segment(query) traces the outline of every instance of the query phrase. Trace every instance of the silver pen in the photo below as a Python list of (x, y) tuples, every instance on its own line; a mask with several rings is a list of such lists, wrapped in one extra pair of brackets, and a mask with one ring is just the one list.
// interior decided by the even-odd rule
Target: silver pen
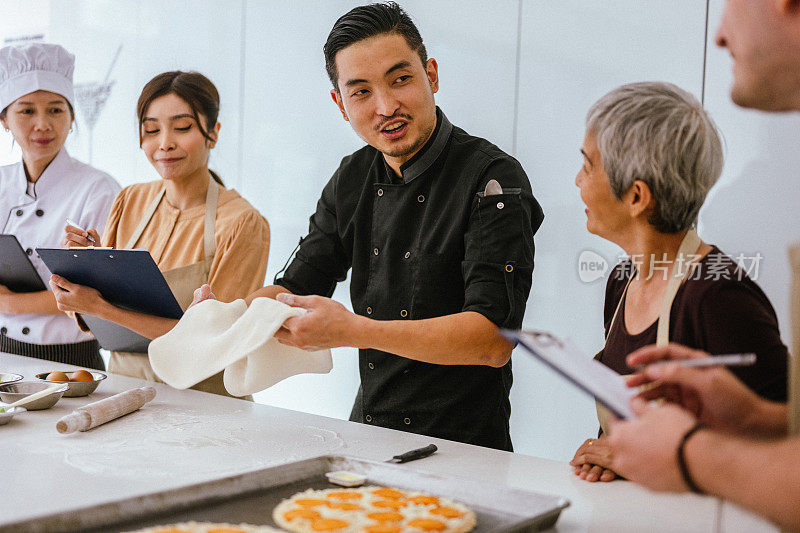
[(72, 226), (81, 231), (87, 233), (87, 238), (90, 242), (95, 243), (96, 243), (95, 239), (84, 229), (78, 224), (70, 219), (66, 219), (66, 223), (71, 226)]
[[(740, 353), (736, 354), (713, 355), (709, 357), (705, 357), (693, 359), (671, 360), (658, 361), (650, 364), (652, 365), (665, 364), (675, 364), (686, 367), (734, 366), (749, 366), (755, 363), (757, 358), (755, 353)], [(638, 365), (635, 369), (640, 370), (651, 365)]]

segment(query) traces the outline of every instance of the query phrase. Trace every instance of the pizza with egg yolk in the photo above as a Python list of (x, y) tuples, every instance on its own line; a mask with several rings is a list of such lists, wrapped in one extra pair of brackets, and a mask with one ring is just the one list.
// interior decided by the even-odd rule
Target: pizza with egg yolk
[(273, 511), (273, 519), (277, 525), (291, 532), (305, 533), (323, 531), (339, 533), (416, 533), (428, 532), (461, 533), (470, 531), (476, 526), (476, 516), (474, 512), (462, 504), (455, 501), (416, 491), (405, 491), (394, 488), (367, 486), (348, 490), (334, 489), (315, 490), (310, 489), (283, 500)]

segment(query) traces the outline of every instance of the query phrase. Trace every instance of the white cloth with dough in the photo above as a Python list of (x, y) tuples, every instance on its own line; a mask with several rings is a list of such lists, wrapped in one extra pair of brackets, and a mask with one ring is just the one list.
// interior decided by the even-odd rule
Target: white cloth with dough
[(310, 352), (279, 343), (273, 335), (287, 319), (305, 314), (306, 310), (289, 306), (273, 299), (261, 297), (255, 299), (248, 307), (242, 299), (229, 303), (207, 300), (189, 308), (171, 331), (151, 342), (149, 346), (149, 361), (156, 375), (166, 383), (178, 389), (185, 389), (224, 370), (224, 386), (233, 396), (243, 396), (263, 390), (288, 377), (302, 373), (328, 373), (332, 368), (331, 350)]

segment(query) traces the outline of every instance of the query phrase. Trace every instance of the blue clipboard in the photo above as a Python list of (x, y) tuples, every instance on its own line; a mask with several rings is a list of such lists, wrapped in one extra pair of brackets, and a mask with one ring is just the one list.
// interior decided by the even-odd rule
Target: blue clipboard
[[(37, 248), (37, 252), (51, 273), (61, 276), (73, 283), (91, 287), (99, 291), (105, 300), (116, 306), (133, 311), (166, 318), (181, 319), (183, 312), (166, 281), (147, 250), (124, 250), (85, 248), (60, 249)], [(89, 315), (80, 315), (105, 350), (146, 353), (150, 340), (120, 325)]]

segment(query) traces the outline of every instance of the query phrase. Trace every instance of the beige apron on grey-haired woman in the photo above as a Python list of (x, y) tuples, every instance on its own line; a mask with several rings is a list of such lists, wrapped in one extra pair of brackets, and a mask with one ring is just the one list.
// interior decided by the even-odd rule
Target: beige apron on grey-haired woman
[[(197, 263), (164, 271), (163, 275), (182, 310), (186, 310), (192, 302), (194, 290), (208, 282), (210, 269), (216, 249), (214, 232), (219, 192), (215, 181), (210, 176), (206, 198), (203, 247), (204, 259)], [(111, 352), (109, 371), (116, 373), (151, 381), (160, 381), (153, 371), (146, 353)], [(166, 193), (163, 187), (145, 212), (139, 224), (124, 249), (134, 248)], [(192, 389), (230, 396), (224, 387), (222, 373), (219, 373), (195, 385)]]
[(800, 243), (789, 246), (789, 253), (792, 276), (790, 303), (792, 330), (792, 352), (789, 358), (788, 404), (789, 408), (789, 431), (791, 435), (800, 434)]
[[(680, 268), (674, 268), (662, 299), (661, 309), (658, 321), (656, 346), (666, 346), (669, 342), (669, 329), (671, 308), (678, 290), (687, 277), (691, 269), (694, 265), (693, 261), (699, 257), (698, 253), (702, 242), (694, 229), (690, 229), (685, 236), (680, 245), (674, 264)], [(597, 413), (602, 433), (608, 433), (608, 423), (611, 413), (604, 406), (596, 402)], [(635, 272), (629, 279), (623, 291), (609, 326), (606, 338), (610, 334), (627, 293), (628, 287), (635, 276)]]

